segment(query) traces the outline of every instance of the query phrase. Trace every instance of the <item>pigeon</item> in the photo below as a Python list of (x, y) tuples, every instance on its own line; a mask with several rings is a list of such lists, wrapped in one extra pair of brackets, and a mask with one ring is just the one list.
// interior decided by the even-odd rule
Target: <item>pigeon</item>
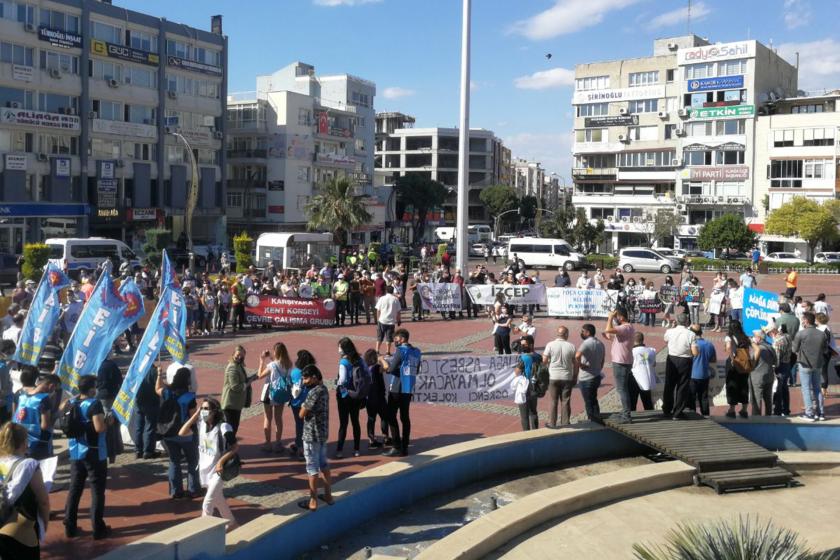
[(552, 53), (547, 53), (546, 55), (545, 53), (545, 57), (548, 61), (549, 60), (552, 58)]

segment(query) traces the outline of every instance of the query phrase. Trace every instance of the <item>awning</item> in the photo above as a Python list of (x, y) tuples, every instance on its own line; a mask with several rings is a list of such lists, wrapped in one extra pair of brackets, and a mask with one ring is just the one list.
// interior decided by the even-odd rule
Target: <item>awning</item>
[(764, 233), (764, 224), (762, 223), (754, 223), (752, 224), (748, 224), (748, 228), (749, 230), (754, 232), (760, 234)]

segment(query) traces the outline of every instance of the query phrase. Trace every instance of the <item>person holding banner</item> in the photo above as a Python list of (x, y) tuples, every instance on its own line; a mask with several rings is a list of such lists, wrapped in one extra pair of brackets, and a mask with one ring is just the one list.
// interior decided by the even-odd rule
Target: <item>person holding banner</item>
[(498, 355), (511, 354), (510, 340), (510, 336), (512, 325), (512, 320), (508, 305), (503, 303), (504, 299), (503, 294), (499, 293), (502, 299), (496, 301), (492, 317), (494, 325), (493, 331), (494, 341), (494, 346)]

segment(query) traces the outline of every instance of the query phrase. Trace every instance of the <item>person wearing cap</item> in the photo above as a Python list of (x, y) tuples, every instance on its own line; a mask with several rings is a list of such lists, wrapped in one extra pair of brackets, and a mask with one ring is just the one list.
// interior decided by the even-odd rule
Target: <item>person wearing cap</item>
[(788, 333), (786, 326), (773, 323), (769, 326), (767, 333), (771, 338), (777, 361), (775, 369), (776, 389), (773, 395), (773, 415), (785, 417), (790, 416), (790, 398), (789, 387), (792, 365), (791, 361), (792, 339)]
[[(343, 273), (339, 273), (337, 279), (332, 288), (332, 296), (336, 303), (335, 326), (344, 326), (349, 302), (349, 285)], [(351, 322), (352, 320), (352, 313), (351, 315)]]
[(776, 352), (771, 345), (766, 342), (766, 335), (773, 327), (766, 327), (762, 329), (757, 329), (753, 331), (751, 339), (751, 355), (754, 366), (749, 375), (749, 388), (752, 416), (772, 415), (772, 403), (773, 385), (777, 360)]

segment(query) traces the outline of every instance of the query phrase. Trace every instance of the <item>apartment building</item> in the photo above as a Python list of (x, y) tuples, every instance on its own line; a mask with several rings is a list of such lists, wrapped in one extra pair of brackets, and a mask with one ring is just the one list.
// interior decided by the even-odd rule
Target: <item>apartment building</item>
[(540, 163), (521, 158), (514, 158), (511, 163), (512, 175), (514, 179), (514, 186), (519, 196), (543, 196), (543, 189), (546, 177), (545, 172)]
[(575, 114), (573, 153), (574, 205), (585, 208), (590, 220), (604, 220), (607, 236), (602, 250), (615, 251), (624, 246), (643, 243), (659, 212), (678, 213), (682, 224), (673, 239), (663, 239), (658, 242), (688, 249), (695, 246), (699, 226), (725, 212), (736, 212), (747, 218), (756, 215), (754, 185), (756, 108), (765, 97), (796, 95), (797, 70), (768, 48), (754, 40), (714, 45), (699, 37), (690, 35), (654, 40), (653, 56), (578, 65), (573, 103)]
[(257, 77), (257, 91), (231, 95), (227, 103), (228, 151), (227, 212), (231, 234), (245, 229), (253, 235), (268, 231), (303, 231), (308, 220), (305, 208), (320, 185), (336, 177), (345, 177), (354, 182), (374, 217), (371, 223), (352, 233), (352, 241), (358, 243), (380, 240), (385, 225), (388, 194), (385, 189), (373, 189), (373, 127), (372, 108), (375, 84), (349, 75), (316, 77), (313, 65), (296, 62), (271, 75)]
[(146, 14), (120, 8), (106, 1), (84, 0), (0, 1), (0, 150), (3, 168), (0, 177), (0, 251), (19, 252), (23, 243), (53, 236), (100, 235), (137, 242), (145, 229), (158, 225), (172, 229), (176, 236), (184, 231), (188, 192), (194, 175), (190, 151), (196, 158), (198, 197), (192, 228), (193, 241), (218, 242), (226, 236), (222, 206), (224, 178), (223, 121), (227, 82), (227, 39), (222, 33), (222, 16), (213, 16), (209, 32)]

